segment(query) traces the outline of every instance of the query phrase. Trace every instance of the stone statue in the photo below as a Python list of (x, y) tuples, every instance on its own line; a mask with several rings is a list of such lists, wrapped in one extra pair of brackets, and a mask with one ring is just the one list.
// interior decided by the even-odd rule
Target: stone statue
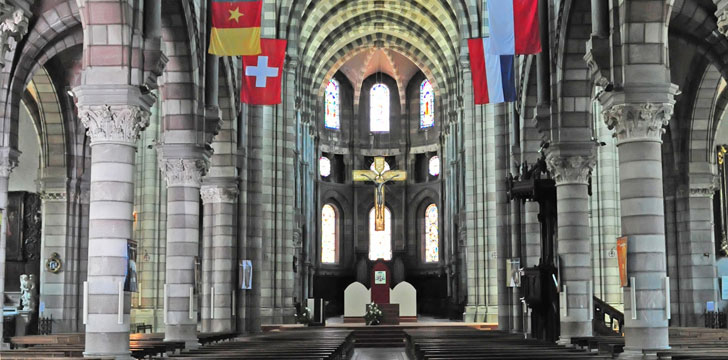
[(21, 303), (23, 311), (34, 311), (36, 305), (37, 299), (37, 283), (35, 275), (31, 274), (31, 275), (22, 274), (20, 277)]

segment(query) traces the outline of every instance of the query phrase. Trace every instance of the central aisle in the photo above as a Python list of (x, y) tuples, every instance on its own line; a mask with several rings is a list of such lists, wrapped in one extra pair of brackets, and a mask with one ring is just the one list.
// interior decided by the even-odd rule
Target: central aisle
[(352, 360), (409, 360), (403, 348), (356, 348), (353, 355)]

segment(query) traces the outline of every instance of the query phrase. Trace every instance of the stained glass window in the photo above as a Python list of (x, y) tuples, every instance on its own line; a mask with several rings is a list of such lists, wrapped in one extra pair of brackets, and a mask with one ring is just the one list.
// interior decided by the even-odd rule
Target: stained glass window
[(337, 216), (336, 211), (332, 205), (327, 204), (322, 207), (321, 222), (321, 263), (335, 263), (337, 259), (336, 252), (337, 254)]
[(370, 132), (389, 132), (390, 128), (389, 120), (390, 104), (390, 95), (388, 87), (384, 84), (378, 83), (371, 88), (370, 95)]
[(437, 205), (431, 204), (425, 209), (425, 262), (435, 262), (439, 261), (439, 242), (438, 219), (439, 217)]
[[(384, 170), (383, 172), (389, 171), (390, 169), (390, 165), (385, 160), (384, 165)], [(370, 170), (376, 172), (375, 168), (375, 164), (373, 161), (372, 164), (370, 166)]]
[(382, 259), (387, 260), (391, 260), (392, 255), (391, 246), (391, 213), (389, 208), (385, 207), (385, 229), (382, 231), (375, 231), (375, 209), (371, 208), (369, 215), (369, 259), (372, 260)]
[(327, 177), (330, 175), (331, 171), (331, 165), (330, 160), (328, 157), (322, 156), (319, 159), (319, 165), (320, 175), (323, 177)]
[(434, 126), (434, 95), (433, 88), (429, 81), (426, 78), (422, 83), (420, 87), (420, 128), (426, 128)]
[(340, 129), (340, 111), (339, 88), (339, 82), (332, 78), (329, 82), (326, 88), (325, 103), (325, 111), (326, 109), (324, 124), (326, 128), (338, 130)]
[(429, 171), (430, 176), (438, 176), (440, 173), (440, 164), (439, 157), (437, 156), (432, 156), (429, 161), (428, 167)]

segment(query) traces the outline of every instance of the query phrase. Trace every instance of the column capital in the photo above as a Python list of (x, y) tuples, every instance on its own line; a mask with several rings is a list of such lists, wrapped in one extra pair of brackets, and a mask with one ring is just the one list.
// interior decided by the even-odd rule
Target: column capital
[(203, 204), (222, 203), (233, 203), (236, 201), (238, 193), (239, 193), (237, 185), (203, 185), (200, 191)]
[(201, 187), (201, 183), (202, 177), (206, 174), (209, 167), (209, 161), (205, 159), (191, 159), (165, 158), (159, 157), (159, 166), (163, 176), (166, 180), (168, 187), (178, 186), (191, 187)]
[(139, 136), (139, 133), (148, 126), (150, 113), (144, 107), (137, 105), (78, 105), (78, 113), (82, 123), (87, 129), (87, 134), (91, 141), (90, 146), (102, 143), (112, 143), (124, 145), (134, 146)]
[(596, 157), (594, 153), (583, 155), (568, 155), (560, 152), (550, 151), (546, 157), (546, 162), (557, 186), (568, 184), (588, 184), (591, 173), (596, 164)]
[(709, 176), (703, 181), (698, 181), (685, 185), (679, 186), (677, 192), (677, 196), (683, 198), (687, 197), (694, 198), (706, 197), (712, 199), (715, 193), (720, 187), (720, 178), (716, 175)]
[(689, 191), (689, 197), (704, 197), (712, 199), (718, 187), (711, 185), (706, 185), (704, 186), (690, 186)]
[(664, 127), (668, 125), (673, 113), (674, 107), (674, 103), (659, 103), (646, 102), (642, 103), (635, 103), (615, 104), (603, 110), (602, 113), (604, 120), (609, 129), (614, 129), (619, 144), (620, 143), (642, 141), (662, 142), (661, 138), (665, 131)]
[(67, 193), (63, 190), (45, 190), (40, 192), (39, 196), (40, 196), (41, 200), (46, 201), (65, 201), (67, 197)]
[(11, 46), (8, 42), (9, 38), (13, 38), (17, 42), (28, 32), (28, 17), (22, 9), (6, 3), (0, 4), (0, 66), (4, 66), (6, 61), (5, 56), (7, 51), (11, 50)]

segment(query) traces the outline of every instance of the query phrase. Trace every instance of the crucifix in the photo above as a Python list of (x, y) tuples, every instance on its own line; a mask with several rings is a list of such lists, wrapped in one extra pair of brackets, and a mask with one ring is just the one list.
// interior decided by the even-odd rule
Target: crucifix
[(384, 185), (391, 181), (405, 181), (407, 176), (406, 171), (400, 170), (389, 170), (385, 171), (385, 157), (374, 157), (374, 170), (353, 170), (353, 181), (370, 181), (374, 183), (375, 189), (375, 231), (383, 231), (385, 227), (384, 211), (385, 213)]

